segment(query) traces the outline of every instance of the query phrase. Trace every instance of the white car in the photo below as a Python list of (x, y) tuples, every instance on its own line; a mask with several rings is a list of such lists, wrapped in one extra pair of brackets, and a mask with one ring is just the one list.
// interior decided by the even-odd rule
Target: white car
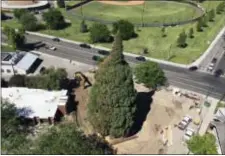
[(195, 131), (191, 128), (187, 128), (185, 133), (183, 137), (184, 141), (186, 141), (190, 140), (193, 135), (194, 135)]
[(52, 50), (56, 50), (56, 47), (53, 46), (48, 49)]
[(208, 70), (211, 71), (212, 71), (215, 65), (214, 63), (210, 63), (209, 67), (208, 65)]
[(185, 115), (183, 119), (185, 121), (188, 123), (190, 123), (192, 121), (192, 117), (188, 115)]

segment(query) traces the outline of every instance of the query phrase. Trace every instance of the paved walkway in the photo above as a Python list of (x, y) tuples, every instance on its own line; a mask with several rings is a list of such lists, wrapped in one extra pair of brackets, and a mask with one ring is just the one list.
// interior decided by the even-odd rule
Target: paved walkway
[(210, 102), (211, 106), (209, 107), (204, 106), (204, 103), (203, 105), (202, 114), (201, 112), (201, 117), (203, 120), (201, 126), (199, 130), (199, 135), (203, 135), (205, 134), (210, 123), (213, 119), (215, 109), (216, 109), (217, 104), (219, 100), (209, 97), (208, 97), (207, 101)]

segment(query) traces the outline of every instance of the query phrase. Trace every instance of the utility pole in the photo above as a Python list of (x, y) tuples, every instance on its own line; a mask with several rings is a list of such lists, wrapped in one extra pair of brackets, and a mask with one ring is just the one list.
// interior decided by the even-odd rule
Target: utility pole
[(144, 18), (144, 12), (145, 6), (145, 2), (143, 3), (142, 16), (142, 28), (144, 25), (144, 20), (143, 22)]

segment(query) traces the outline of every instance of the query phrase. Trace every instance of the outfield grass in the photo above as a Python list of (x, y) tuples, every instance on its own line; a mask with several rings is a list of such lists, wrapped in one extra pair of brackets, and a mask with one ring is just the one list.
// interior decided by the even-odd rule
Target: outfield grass
[[(167, 37), (163, 38), (161, 36), (161, 28), (138, 28), (141, 30), (137, 32), (137, 28), (135, 28), (137, 33), (138, 33), (138, 37), (124, 42), (124, 51), (132, 53), (139, 54), (142, 52), (143, 48), (147, 47), (150, 51), (147, 56), (161, 59), (166, 60), (168, 57), (170, 51), (171, 61), (179, 63), (188, 64), (195, 60), (208, 48), (209, 44), (215, 37), (221, 29), (221, 28), (225, 26), (225, 18), (224, 13), (220, 15), (216, 15), (215, 22), (209, 22), (209, 27), (204, 28), (204, 32), (196, 32), (196, 28), (195, 24), (191, 24), (180, 26), (168, 28), (166, 29), (167, 33)], [(61, 9), (62, 12), (67, 19), (71, 20), (72, 25), (63, 30), (56, 30), (58, 31), (50, 30), (43, 30), (39, 32), (66, 38), (77, 41), (84, 42), (88, 43), (89, 39), (89, 33), (80, 33), (80, 25), (81, 21), (75, 17), (67, 15), (64, 9)], [(176, 41), (178, 36), (180, 32), (184, 30), (187, 32), (191, 27), (194, 28), (194, 38), (187, 41), (188, 45), (186, 48), (177, 48)], [(216, 7), (221, 1), (205, 1), (202, 5), (207, 9), (211, 9)], [(7, 21), (2, 21), (2, 25), (8, 25), (16, 28), (20, 25), (14, 20), (9, 20)], [(111, 48), (111, 43), (109, 44), (96, 44), (106, 47)], [(90, 28), (92, 22), (86, 22)], [(111, 29), (111, 26), (108, 27)]]
[(133, 22), (134, 23), (142, 23), (142, 12), (143, 14), (143, 19), (144, 23), (153, 23), (174, 22), (181, 21), (189, 19), (200, 16), (200, 11), (188, 4), (168, 1), (169, 2), (153, 1), (146, 1), (145, 4), (140, 5), (128, 6), (121, 6), (106, 4), (98, 2), (93, 1), (93, 2), (88, 3), (82, 7), (77, 8), (74, 10), (76, 14), (92, 17), (104, 20), (112, 21), (116, 21), (119, 19), (125, 19)]

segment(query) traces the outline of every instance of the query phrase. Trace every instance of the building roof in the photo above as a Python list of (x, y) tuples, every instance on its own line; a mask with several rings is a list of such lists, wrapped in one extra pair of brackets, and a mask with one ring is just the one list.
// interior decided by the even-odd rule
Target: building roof
[(32, 65), (36, 60), (38, 57), (37, 55), (30, 53), (26, 53), (24, 57), (18, 62), (16, 66), (19, 68), (24, 70), (27, 71)]
[(17, 63), (24, 57), (26, 53), (24, 52), (1, 52), (1, 64), (8, 64), (12, 65), (11, 64), (15, 65)]
[(9, 101), (10, 103), (14, 103), (16, 107), (17, 107), (19, 112), (18, 112), (20, 116), (24, 116), (28, 118), (30, 118), (37, 117), (46, 119), (46, 118), (50, 117), (54, 117), (58, 107), (58, 105), (65, 105), (68, 97), (66, 96), (67, 92), (66, 90), (56, 91), (50, 91), (39, 89), (31, 89), (20, 87), (13, 87), (9, 88), (2, 88), (2, 99), (5, 100)]

